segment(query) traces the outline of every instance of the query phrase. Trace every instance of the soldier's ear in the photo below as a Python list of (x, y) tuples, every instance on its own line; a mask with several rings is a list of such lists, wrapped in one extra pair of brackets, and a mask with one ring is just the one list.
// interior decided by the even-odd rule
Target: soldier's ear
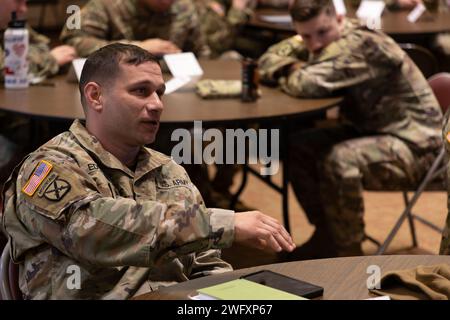
[(102, 98), (102, 92), (101, 87), (98, 83), (94, 82), (90, 82), (85, 85), (84, 90), (84, 94), (87, 106), (92, 109), (98, 112), (102, 111), (103, 107)]

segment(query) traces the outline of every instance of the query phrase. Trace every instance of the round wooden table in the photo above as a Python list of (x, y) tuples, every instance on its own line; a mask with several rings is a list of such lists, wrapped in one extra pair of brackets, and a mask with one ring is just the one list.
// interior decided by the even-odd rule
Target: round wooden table
[(244, 275), (260, 270), (267, 269), (323, 287), (324, 293), (322, 299), (327, 300), (337, 299), (350, 300), (366, 299), (377, 296), (370, 293), (367, 288), (367, 279), (373, 273), (368, 268), (374, 265), (379, 267), (382, 276), (389, 271), (409, 269), (422, 265), (450, 264), (450, 256), (392, 255), (394, 256), (370, 256), (337, 258), (283, 263), (242, 269), (218, 275), (204, 277), (177, 284), (173, 286), (162, 288), (156, 291), (141, 295), (135, 298), (141, 300), (180, 300), (187, 299), (191, 296), (196, 295), (196, 290), (205, 287), (236, 279)]
[[(299, 99), (291, 97), (274, 88), (261, 87), (262, 97), (254, 103), (244, 103), (237, 99), (219, 99), (209, 100), (201, 99), (194, 91), (192, 86), (170, 94), (163, 96), (164, 110), (160, 121), (164, 123), (188, 123), (192, 124), (194, 120), (201, 120), (210, 124), (218, 123), (220, 124), (247, 121), (272, 120), (322, 111), (339, 103), (342, 98), (312, 99)], [(46, 85), (32, 86), (26, 89), (16, 90), (7, 90), (0, 87), (0, 109), (33, 117), (44, 118), (80, 119), (84, 118), (77, 84), (67, 82), (64, 76), (59, 76), (46, 81)], [(205, 72), (203, 78), (216, 79), (240, 79), (240, 63), (236, 61), (224, 61), (213, 60), (200, 62)]]

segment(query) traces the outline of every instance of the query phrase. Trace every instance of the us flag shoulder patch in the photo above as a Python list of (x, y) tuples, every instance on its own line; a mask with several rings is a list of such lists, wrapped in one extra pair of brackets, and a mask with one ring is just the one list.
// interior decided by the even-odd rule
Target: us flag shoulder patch
[(43, 181), (47, 176), (50, 172), (52, 170), (53, 166), (52, 164), (44, 160), (41, 160), (28, 181), (22, 189), (23, 190), (21, 191), (29, 196), (33, 196), (36, 191)]

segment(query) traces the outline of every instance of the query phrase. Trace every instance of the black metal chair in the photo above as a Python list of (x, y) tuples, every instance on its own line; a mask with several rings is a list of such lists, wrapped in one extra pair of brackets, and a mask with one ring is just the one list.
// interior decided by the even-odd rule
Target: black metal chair
[(22, 300), (22, 295), (18, 283), (18, 265), (14, 264), (11, 259), (10, 254), (10, 244), (9, 241), (3, 249), (0, 260), (0, 294), (2, 300)]
[[(376, 254), (379, 255), (383, 254), (394, 238), (404, 221), (408, 220), (414, 248), (418, 246), (414, 222), (417, 221), (422, 223), (442, 234), (443, 229), (420, 216), (411, 212), (421, 194), (426, 190), (445, 190), (446, 176), (445, 150), (443, 146), (431, 167), (416, 189), (412, 198), (408, 198), (408, 191), (403, 191), (403, 195), (405, 204), (405, 208), (385, 240), (379, 247)], [(428, 81), (439, 103), (443, 113), (445, 113), (450, 105), (450, 73), (439, 73), (429, 78)], [(373, 242), (377, 242), (370, 238)]]
[(426, 79), (438, 72), (439, 68), (438, 62), (436, 58), (431, 51), (419, 45), (411, 43), (399, 43), (400, 46), (408, 55), (415, 63), (422, 72)]

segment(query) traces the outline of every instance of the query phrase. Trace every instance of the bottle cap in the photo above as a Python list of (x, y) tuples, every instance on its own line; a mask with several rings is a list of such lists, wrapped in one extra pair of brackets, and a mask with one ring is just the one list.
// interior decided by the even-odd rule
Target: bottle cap
[(11, 14), (11, 21), (8, 23), (8, 27), (11, 28), (25, 28), (26, 22), (26, 20), (19, 20), (17, 19), (17, 15), (16, 11), (13, 11)]

